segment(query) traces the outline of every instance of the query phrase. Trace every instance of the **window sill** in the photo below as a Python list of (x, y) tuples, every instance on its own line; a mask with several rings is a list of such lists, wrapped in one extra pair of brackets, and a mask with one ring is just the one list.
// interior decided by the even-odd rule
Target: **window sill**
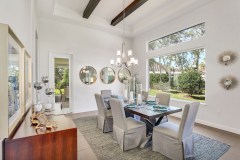
[[(183, 100), (179, 99), (171, 98), (171, 101), (183, 102), (184, 103), (190, 103), (194, 101)], [(200, 102), (200, 106), (202, 106), (206, 107), (207, 106), (206, 102)], [(153, 96), (149, 95), (150, 98), (151, 96), (151, 99), (155, 98), (155, 96)]]

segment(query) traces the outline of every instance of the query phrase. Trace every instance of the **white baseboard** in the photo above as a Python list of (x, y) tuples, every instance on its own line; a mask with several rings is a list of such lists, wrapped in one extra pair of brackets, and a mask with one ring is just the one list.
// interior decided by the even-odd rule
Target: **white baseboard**
[[(196, 123), (211, 127), (222, 130), (237, 134), (239, 134), (240, 136), (240, 130), (235, 128), (233, 128), (223, 125), (213, 123), (198, 119), (196, 119), (195, 123), (196, 121)], [(171, 116), (179, 118), (181, 118), (181, 115), (175, 114), (173, 115), (171, 115)]]
[(2, 154), (3, 148), (2, 149), (3, 145), (2, 144), (4, 139), (0, 139), (1, 144), (0, 147), (0, 160), (2, 160), (3, 156), (3, 152)]
[(97, 111), (96, 107), (92, 107), (88, 108), (82, 108), (73, 110), (73, 113), (82, 113), (86, 112)]

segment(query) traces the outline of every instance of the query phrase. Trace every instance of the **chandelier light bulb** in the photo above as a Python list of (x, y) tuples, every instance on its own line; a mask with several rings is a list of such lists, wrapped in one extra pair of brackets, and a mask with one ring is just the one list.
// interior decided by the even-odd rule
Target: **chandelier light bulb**
[(132, 50), (130, 50), (129, 49), (128, 54), (129, 57), (132, 56)]
[(117, 50), (117, 56), (121, 56), (121, 51), (119, 50)]
[(111, 66), (112, 65), (114, 64), (114, 60), (112, 58), (110, 61)]
[(134, 64), (137, 65), (138, 65), (138, 59), (135, 59)]
[(117, 63), (121, 63), (121, 58), (117, 58)]
[(133, 56), (131, 59), (130, 57), (130, 62), (133, 63), (135, 62), (135, 58)]

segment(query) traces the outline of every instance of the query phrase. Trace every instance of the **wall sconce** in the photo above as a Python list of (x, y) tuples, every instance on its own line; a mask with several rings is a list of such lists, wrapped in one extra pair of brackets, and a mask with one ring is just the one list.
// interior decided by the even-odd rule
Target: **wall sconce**
[(233, 89), (238, 85), (238, 81), (235, 77), (231, 76), (226, 76), (228, 77), (223, 77), (220, 81), (220, 85), (225, 89), (230, 90), (228, 89)]
[(220, 64), (222, 64), (227, 65), (236, 61), (237, 57), (237, 56), (236, 52), (228, 50), (229, 51), (225, 51), (223, 52), (219, 55), (219, 59), (218, 60)]

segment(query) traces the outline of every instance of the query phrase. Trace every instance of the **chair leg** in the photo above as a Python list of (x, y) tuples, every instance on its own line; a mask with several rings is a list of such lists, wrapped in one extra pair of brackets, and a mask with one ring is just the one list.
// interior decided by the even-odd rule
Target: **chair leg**
[[(112, 131), (108, 129), (108, 130), (109, 131), (105, 132), (105, 128), (106, 122), (105, 123), (106, 119), (104, 119), (103, 132), (104, 133), (106, 133), (112, 132)], [(109, 125), (109, 124), (108, 123), (108, 125)]]
[(107, 133), (105, 131), (105, 118), (104, 120), (103, 129), (103, 133)]

